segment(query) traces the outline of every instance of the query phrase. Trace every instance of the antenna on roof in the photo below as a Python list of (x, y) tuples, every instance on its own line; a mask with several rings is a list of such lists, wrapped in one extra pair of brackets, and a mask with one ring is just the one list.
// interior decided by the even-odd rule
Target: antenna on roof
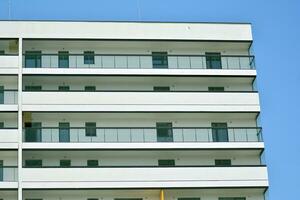
[(11, 20), (11, 0), (8, 0), (8, 19)]
[(138, 14), (138, 20), (141, 20), (141, 11), (140, 4), (140, 0), (137, 0), (137, 4)]

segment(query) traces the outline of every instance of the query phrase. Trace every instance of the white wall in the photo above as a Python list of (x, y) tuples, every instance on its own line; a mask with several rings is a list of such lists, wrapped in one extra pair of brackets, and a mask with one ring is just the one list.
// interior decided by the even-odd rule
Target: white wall
[(45, 111), (49, 110), (72, 111), (153, 111), (212, 111), (217, 111), (222, 112), (231, 111), (256, 112), (260, 111), (258, 93), (192, 93), (194, 92), (176, 93), (138, 92), (128, 92), (124, 93), (106, 92), (102, 93), (88, 92), (61, 92), (57, 93), (49, 92), (23, 92), (23, 97), (24, 111)]
[[(237, 41), (241, 40), (248, 41), (252, 41), (251, 24), (231, 24), (219, 23), (221, 24), (213, 23), (173, 23), (129, 22), (78, 22), (32, 21), (0, 21), (0, 27), (4, 27), (1, 31), (0, 37), (17, 38), (21, 37), (26, 38), (68, 38), (91, 39), (138, 39), (185, 40), (232, 40)], [(54, 32), (52, 30), (60, 30)]]

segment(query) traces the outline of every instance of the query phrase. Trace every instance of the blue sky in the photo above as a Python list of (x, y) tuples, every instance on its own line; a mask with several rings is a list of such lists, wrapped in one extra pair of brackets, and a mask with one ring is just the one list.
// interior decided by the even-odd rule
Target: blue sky
[(217, 22), (251, 22), (253, 26), (254, 46), (258, 76), (258, 86), (262, 106), (261, 123), (263, 127), (266, 147), (266, 158), (269, 169), (270, 182), (271, 186), (269, 191), (271, 200), (291, 200), (299, 199), (300, 163), (300, 131), (295, 127), (300, 120), (300, 88), (300, 64), (298, 60), (300, 56), (300, 0), (253, 0), (249, 1), (235, 0), (208, 0), (204, 1), (198, 0), (140, 0), (138, 5), (138, 0), (14, 0), (10, 0), (11, 7), (10, 16), (8, 10), (9, 0), (0, 0), (0, 19), (36, 19), (41, 20), (46, 19), (65, 20), (117, 20), (126, 21), (130, 20), (139, 21), (194, 21)]

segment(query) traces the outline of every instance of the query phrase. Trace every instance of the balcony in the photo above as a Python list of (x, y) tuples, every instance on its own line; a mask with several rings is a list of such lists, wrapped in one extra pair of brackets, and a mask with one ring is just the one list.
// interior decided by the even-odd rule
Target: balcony
[(97, 111), (136, 112), (143, 111), (152, 112), (259, 112), (260, 110), (258, 93), (250, 91), (248, 92), (216, 92), (178, 91), (159, 92), (147, 91), (99, 92), (74, 92), (70, 91), (66, 92), (40, 91), (25, 91), (23, 94), (23, 111), (80, 111), (93, 112)]
[(19, 56), (16, 54), (3, 54), (5, 55), (0, 55), (0, 74), (17, 74), (18, 72), (18, 68)]
[(18, 186), (18, 168), (15, 166), (0, 166), (0, 189), (8, 189), (17, 188)]
[(90, 74), (92, 72), (102, 74), (128, 74), (171, 75), (169, 74), (178, 75), (243, 75), (255, 75), (255, 67), (254, 56), (242, 55), (173, 55), (125, 54), (93, 54), (89, 55), (83, 54), (34, 54), (30, 53), (23, 56), (23, 65), (25, 74), (39, 74), (43, 73), (64, 74)]
[(232, 149), (237, 148), (254, 148), (258, 149), (263, 148), (262, 143), (262, 133), (261, 128), (251, 127), (253, 128), (245, 127), (215, 128), (193, 127), (177, 128), (155, 128), (133, 127), (111, 127), (107, 128), (103, 127), (91, 128), (69, 128), (47, 127), (41, 128), (25, 128), (23, 133), (24, 149), (45, 148), (45, 149), (58, 148), (66, 149), (71, 148), (92, 148), (115, 149), (120, 149), (124, 148), (129, 149), (135, 148), (146, 149), (150, 148), (157, 149), (166, 149), (170, 148), (181, 149), (206, 148), (217, 149), (228, 148)]
[(1, 90), (0, 88), (0, 111), (17, 111), (18, 95), (18, 91), (16, 90)]
[(75, 188), (194, 188), (209, 187), (213, 188), (218, 187), (267, 187), (268, 185), (267, 170), (265, 166), (241, 166), (223, 167), (201, 166), (187, 166), (165, 167), (148, 167), (109, 167), (87, 168), (79, 167), (73, 168), (23, 168), (23, 187), (32, 189)]
[(17, 149), (18, 147), (18, 129), (16, 128), (0, 128), (0, 149), (11, 149), (9, 148)]

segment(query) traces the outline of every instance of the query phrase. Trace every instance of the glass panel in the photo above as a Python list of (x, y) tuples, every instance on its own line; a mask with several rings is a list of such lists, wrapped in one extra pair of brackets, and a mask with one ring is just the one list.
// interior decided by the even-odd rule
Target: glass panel
[(152, 52), (152, 58), (153, 68), (168, 68), (168, 59), (167, 52)]
[(228, 142), (228, 134), (227, 123), (212, 123), (212, 131), (213, 141), (216, 142)]
[(41, 66), (41, 51), (26, 51), (25, 54), (25, 68), (40, 68)]
[(158, 122), (160, 123), (156, 123), (157, 140), (157, 142), (173, 142), (173, 138), (172, 123), (166, 122), (168, 123), (162, 122)]
[(3, 128), (4, 128), (4, 122), (0, 122), (0, 129)]
[(68, 122), (63, 122), (59, 123), (59, 142), (70, 142), (70, 126)]
[(69, 52), (67, 51), (59, 51), (58, 54), (58, 67), (61, 68), (69, 68)]
[(183, 198), (178, 198), (178, 200), (200, 200), (200, 198), (196, 197), (181, 197)]
[(221, 54), (219, 53), (208, 53), (204, 54), (206, 55), (206, 61), (207, 69), (222, 69), (221, 58)]

